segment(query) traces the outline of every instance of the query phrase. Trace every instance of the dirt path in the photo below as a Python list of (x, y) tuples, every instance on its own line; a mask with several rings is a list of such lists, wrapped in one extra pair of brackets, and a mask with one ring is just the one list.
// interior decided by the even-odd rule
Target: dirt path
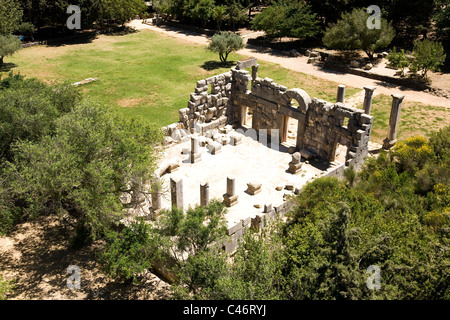
[[(424, 104), (439, 106), (450, 107), (450, 100), (443, 97), (438, 97), (432, 94), (421, 91), (417, 91), (409, 89), (404, 89), (399, 86), (355, 75), (338, 72), (320, 68), (320, 67), (307, 63), (308, 58), (304, 56), (296, 57), (287, 57), (276, 51), (266, 48), (248, 45), (243, 49), (237, 52), (240, 54), (255, 57), (260, 60), (276, 63), (285, 68), (315, 76), (324, 79), (334, 81), (341, 84), (358, 88), (362, 88), (367, 85), (378, 86), (374, 93), (378, 94), (382, 93), (388, 95), (399, 93), (405, 95), (405, 100), (420, 102)], [(191, 31), (187, 31), (167, 26), (158, 27), (151, 25), (143, 24), (141, 20), (133, 20), (128, 25), (138, 30), (143, 29), (148, 29), (174, 37), (192, 43), (206, 45), (209, 41), (208, 37)], [(260, 33), (253, 33), (244, 35), (244, 39), (257, 36)]]
[[(69, 240), (73, 235), (72, 228), (64, 227), (57, 216), (41, 217), (35, 221), (18, 224), (7, 237), (0, 237), (0, 274), (6, 280), (14, 280), (14, 291), (7, 298), (13, 300), (71, 300), (122, 299), (131, 300), (144, 299), (149, 300), (169, 298), (169, 285), (151, 273), (146, 273), (143, 277), (143, 283), (139, 285), (125, 285), (121, 282), (113, 280), (102, 272), (96, 255), (101, 248), (101, 242), (93, 245), (76, 250), (71, 248)], [(66, 271), (70, 264), (80, 267), (81, 285), (80, 290), (68, 290), (67, 285), (67, 280), (69, 276)]]

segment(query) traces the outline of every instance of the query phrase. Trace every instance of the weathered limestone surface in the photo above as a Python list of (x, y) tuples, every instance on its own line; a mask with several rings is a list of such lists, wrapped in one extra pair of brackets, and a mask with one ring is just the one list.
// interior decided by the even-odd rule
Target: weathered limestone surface
[(389, 124), (388, 135), (386, 139), (384, 141), (383, 148), (385, 149), (389, 149), (393, 147), (393, 145), (397, 142), (396, 138), (400, 116), (402, 102), (404, 98), (404, 95), (396, 94), (392, 94), (393, 99), (392, 104), (390, 117)]

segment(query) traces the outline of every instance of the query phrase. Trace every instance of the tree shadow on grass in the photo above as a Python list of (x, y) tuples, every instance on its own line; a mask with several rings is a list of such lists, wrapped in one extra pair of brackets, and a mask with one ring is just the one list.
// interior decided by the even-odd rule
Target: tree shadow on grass
[(56, 38), (52, 38), (47, 40), (47, 44), (48, 46), (57, 47), (67, 45), (85, 44), (90, 43), (97, 38), (97, 32), (93, 31), (89, 31), (91, 32), (85, 32), (69, 34)]
[(229, 61), (223, 62), (211, 60), (212, 61), (207, 61), (202, 64), (201, 67), (202, 68), (205, 70), (210, 71), (222, 68), (230, 68), (236, 64), (236, 61)]
[(5, 63), (1, 66), (0, 67), (0, 72), (7, 72), (11, 71), (14, 67), (15, 68), (19, 66), (14, 63)]

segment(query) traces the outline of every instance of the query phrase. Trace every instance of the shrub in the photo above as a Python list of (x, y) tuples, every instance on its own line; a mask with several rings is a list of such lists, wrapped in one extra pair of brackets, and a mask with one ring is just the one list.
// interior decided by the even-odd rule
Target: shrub
[(406, 55), (403, 48), (399, 51), (398, 52), (395, 46), (389, 53), (388, 57), (389, 65), (394, 68), (402, 70), (401, 71), (401, 75), (403, 78), (405, 68), (407, 68), (410, 64), (410, 62)]

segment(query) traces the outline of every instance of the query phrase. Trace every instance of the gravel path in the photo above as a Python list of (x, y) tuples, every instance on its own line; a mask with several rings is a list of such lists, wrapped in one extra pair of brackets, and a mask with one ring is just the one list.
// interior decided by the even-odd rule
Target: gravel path
[[(255, 57), (260, 60), (276, 63), (285, 68), (315, 76), (319, 78), (325, 79), (337, 82), (341, 84), (358, 88), (362, 88), (367, 85), (378, 86), (374, 94), (384, 94), (389, 95), (399, 93), (405, 95), (405, 100), (420, 102), (424, 104), (434, 105), (450, 107), (450, 100), (446, 98), (437, 96), (426, 92), (402, 88), (399, 86), (355, 75), (349, 74), (323, 69), (312, 64), (307, 63), (308, 58), (304, 56), (296, 57), (297, 58), (283, 56), (283, 55), (270, 49), (248, 45), (243, 49), (237, 52), (240, 54)], [(142, 20), (133, 20), (128, 25), (138, 30), (143, 29), (148, 29), (174, 37), (192, 43), (206, 45), (209, 41), (208, 37), (197, 33), (166, 26), (159, 27), (142, 23)], [(252, 33), (244, 36), (244, 39), (261, 35), (258, 33)]]

